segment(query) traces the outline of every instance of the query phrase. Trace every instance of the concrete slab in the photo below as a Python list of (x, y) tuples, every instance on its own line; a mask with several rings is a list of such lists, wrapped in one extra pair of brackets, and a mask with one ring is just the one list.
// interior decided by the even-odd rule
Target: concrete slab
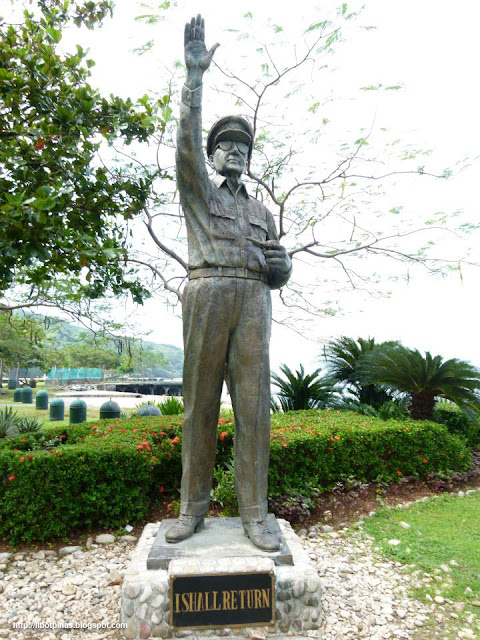
[(257, 556), (271, 559), (276, 566), (293, 565), (292, 554), (274, 515), (269, 513), (268, 520), (269, 529), (281, 539), (281, 549), (276, 552), (263, 551), (254, 546), (244, 533), (243, 527), (240, 518), (205, 518), (205, 528), (184, 541), (173, 544), (166, 541), (165, 534), (169, 527), (175, 523), (176, 519), (168, 519), (162, 521), (147, 560), (147, 569), (155, 570), (168, 568), (169, 563), (173, 560), (187, 557), (200, 559), (210, 557), (214, 548), (216, 558), (232, 558)]

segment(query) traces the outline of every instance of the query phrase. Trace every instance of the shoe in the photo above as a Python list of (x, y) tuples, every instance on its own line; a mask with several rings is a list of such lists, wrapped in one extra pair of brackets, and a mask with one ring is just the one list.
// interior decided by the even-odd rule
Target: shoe
[(190, 537), (190, 536), (204, 528), (204, 516), (195, 516), (180, 514), (180, 515), (176, 523), (171, 526), (167, 531), (165, 537), (167, 542), (172, 543), (179, 542)]
[(251, 521), (243, 523), (245, 534), (256, 547), (265, 551), (278, 551), (281, 545), (279, 538), (268, 529), (268, 526), (265, 520), (261, 520), (257, 521)]

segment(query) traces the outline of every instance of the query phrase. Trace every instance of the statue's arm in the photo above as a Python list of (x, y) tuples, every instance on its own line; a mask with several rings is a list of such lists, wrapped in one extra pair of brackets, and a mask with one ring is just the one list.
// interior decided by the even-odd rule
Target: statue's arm
[(280, 244), (274, 220), (272, 215), (267, 209), (267, 243), (263, 250), (268, 268), (268, 282), (270, 289), (278, 289), (285, 285), (291, 276), (292, 270), (292, 262), (284, 246)]
[(208, 52), (205, 45), (205, 23), (199, 14), (185, 25), (184, 47), (187, 72), (186, 81), (182, 91), (179, 125), (177, 131), (177, 152), (176, 157), (178, 186), (183, 200), (202, 198), (205, 202), (208, 198), (208, 186), (209, 182), (202, 149), (202, 119), (201, 112), (203, 75), (209, 67), (215, 51), (219, 44), (214, 45)]

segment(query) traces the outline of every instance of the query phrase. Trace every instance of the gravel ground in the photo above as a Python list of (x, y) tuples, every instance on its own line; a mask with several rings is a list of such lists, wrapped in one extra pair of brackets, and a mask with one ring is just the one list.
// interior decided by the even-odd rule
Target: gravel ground
[[(366, 638), (372, 640), (407, 638), (473, 639), (479, 637), (480, 623), (473, 614), (463, 616), (461, 603), (452, 603), (439, 597), (426, 604), (407, 597), (409, 589), (433, 579), (426, 574), (412, 573), (399, 563), (386, 560), (377, 555), (372, 547), (372, 541), (361, 532), (335, 531), (327, 526), (315, 527), (299, 532), (302, 542), (319, 569), (324, 591), (322, 629), (316, 632), (307, 632), (307, 636), (326, 640)], [(104, 640), (121, 638), (121, 632), (107, 628), (66, 630), (14, 629), (13, 623), (45, 622), (111, 625), (119, 623), (121, 584), (130, 552), (135, 547), (136, 537), (124, 536), (118, 539), (109, 534), (102, 534), (94, 540), (88, 539), (85, 547), (65, 547), (56, 551), (47, 550), (16, 553), (0, 553), (0, 638), (19, 640), (35, 638), (42, 640)], [(268, 635), (262, 633), (250, 636), (260, 640)]]

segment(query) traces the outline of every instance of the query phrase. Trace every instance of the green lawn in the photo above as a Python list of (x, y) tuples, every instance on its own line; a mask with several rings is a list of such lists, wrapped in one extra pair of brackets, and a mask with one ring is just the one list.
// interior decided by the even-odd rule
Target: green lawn
[[(407, 509), (386, 508), (380, 511), (372, 517), (365, 520), (364, 531), (373, 536), (381, 553), (400, 562), (412, 565), (412, 570), (420, 570), (424, 577), (424, 586), (418, 589), (415, 595), (420, 598), (440, 596), (466, 604), (466, 610), (480, 616), (480, 607), (470, 603), (480, 601), (480, 492), (462, 498), (446, 494), (442, 496), (424, 503), (418, 503)], [(394, 545), (388, 543), (392, 540), (399, 540), (400, 544)], [(409, 528), (404, 528), (401, 523), (409, 524)]]

